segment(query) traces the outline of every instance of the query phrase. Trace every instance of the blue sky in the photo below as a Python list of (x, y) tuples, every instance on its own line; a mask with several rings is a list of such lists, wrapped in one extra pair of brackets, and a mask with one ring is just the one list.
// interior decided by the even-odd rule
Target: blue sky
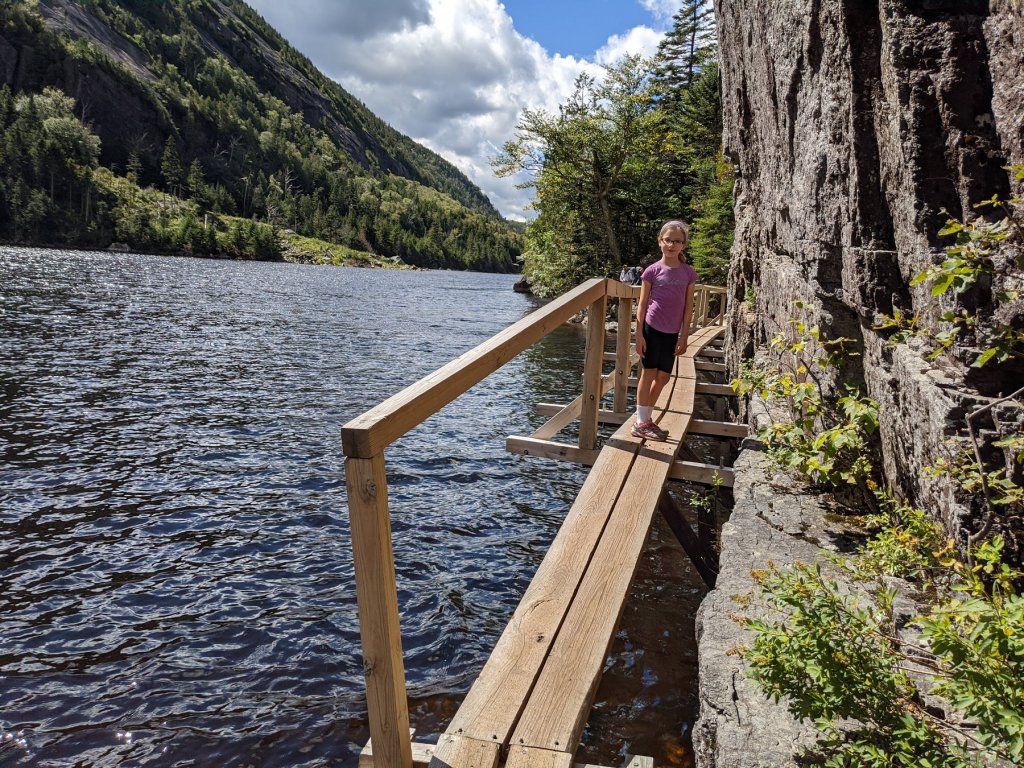
[(652, 13), (635, 0), (504, 0), (503, 4), (519, 33), (540, 43), (549, 53), (590, 59), (612, 37), (635, 27), (652, 24)]
[(327, 76), (334, 79), (390, 125), (451, 161), (485, 192), (503, 216), (522, 220), (532, 218), (532, 190), (516, 187), (525, 177), (498, 179), (490, 162), (513, 136), (523, 108), (555, 112), (572, 91), (575, 79), (584, 72), (600, 79), (605, 67), (627, 54), (653, 55), (681, 0), (496, 0), (247, 0), (260, 14)]

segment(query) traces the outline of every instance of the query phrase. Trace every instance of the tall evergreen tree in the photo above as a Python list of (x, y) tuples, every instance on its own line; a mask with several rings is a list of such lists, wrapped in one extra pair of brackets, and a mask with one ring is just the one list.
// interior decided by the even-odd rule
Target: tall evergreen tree
[(186, 187), (190, 198), (194, 200), (198, 200), (202, 198), (206, 188), (202, 165), (198, 159), (193, 160), (189, 167), (186, 182)]
[(654, 79), (659, 85), (662, 96), (671, 102), (679, 99), (691, 86), (706, 64), (714, 60), (717, 50), (713, 8), (710, 0), (683, 0), (682, 6), (673, 18), (673, 26), (660, 43), (654, 61)]
[(174, 194), (179, 194), (185, 175), (184, 168), (178, 152), (173, 135), (169, 135), (165, 144), (161, 165), (161, 171), (168, 191)]
[(720, 85), (720, 71), (717, 61), (712, 61), (703, 67), (700, 73), (682, 95), (675, 111), (678, 121), (678, 130), (688, 138), (688, 142), (694, 153), (702, 157), (715, 158), (718, 154), (721, 147), (723, 127)]

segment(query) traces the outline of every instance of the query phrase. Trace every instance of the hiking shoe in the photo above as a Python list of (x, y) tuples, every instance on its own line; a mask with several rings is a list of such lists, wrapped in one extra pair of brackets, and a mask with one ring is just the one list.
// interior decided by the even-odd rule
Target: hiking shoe
[(648, 422), (653, 429), (662, 436), (662, 439), (667, 439), (669, 435), (668, 431), (662, 428), (652, 420)]
[(635, 437), (655, 441), (665, 441), (667, 434), (655, 426), (653, 421), (635, 422), (631, 430), (631, 434)]

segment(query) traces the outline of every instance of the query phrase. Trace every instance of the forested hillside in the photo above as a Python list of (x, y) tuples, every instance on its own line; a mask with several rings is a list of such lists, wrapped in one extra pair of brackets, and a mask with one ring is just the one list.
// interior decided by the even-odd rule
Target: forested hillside
[(254, 12), (240, 0), (80, 0), (15, 0), (0, 5), (0, 239), (10, 242), (105, 247), (116, 240), (140, 249), (175, 250), (253, 258), (276, 258), (281, 252), (278, 232), (287, 230), (326, 242), (312, 247), (320, 259), (342, 261), (389, 258), (420, 266), (510, 271), (515, 268), (522, 238), (500, 217), (480, 190), (448, 162), (390, 128), (290, 46)]

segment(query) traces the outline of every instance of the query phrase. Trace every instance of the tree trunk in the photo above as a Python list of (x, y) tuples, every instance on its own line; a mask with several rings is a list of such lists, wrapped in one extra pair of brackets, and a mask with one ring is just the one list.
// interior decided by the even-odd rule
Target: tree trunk
[(617, 236), (613, 224), (611, 212), (608, 200), (608, 191), (611, 185), (605, 182), (601, 170), (597, 153), (595, 151), (592, 160), (596, 192), (609, 249), (617, 264), (623, 265), (622, 255)]

